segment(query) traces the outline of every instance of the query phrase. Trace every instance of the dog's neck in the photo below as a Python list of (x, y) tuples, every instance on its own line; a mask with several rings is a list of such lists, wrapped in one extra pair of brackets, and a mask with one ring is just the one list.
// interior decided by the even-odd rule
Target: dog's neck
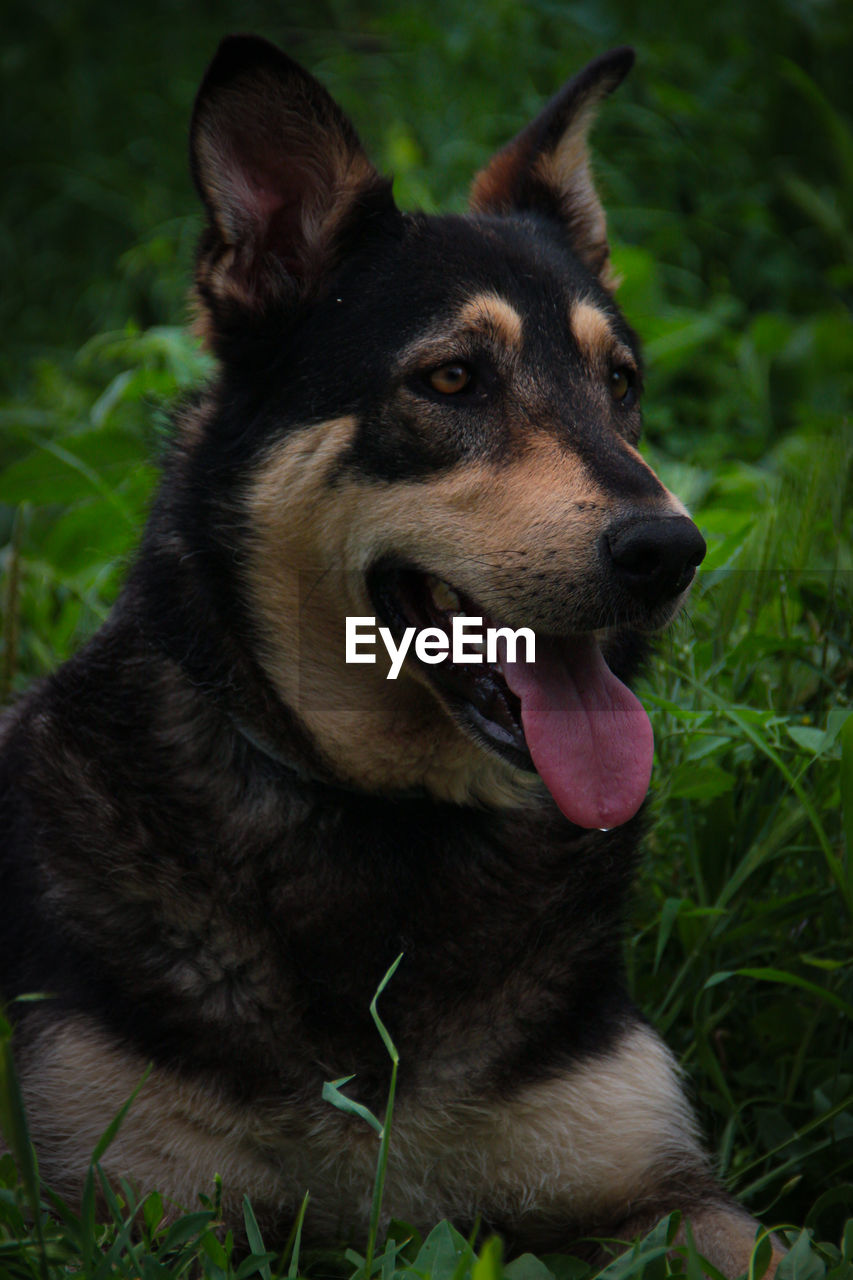
[[(363, 796), (367, 794), (360, 788), (311, 770), (303, 760), (285, 754), (266, 738), (239, 718), (230, 715), (231, 727), (245, 743), (268, 762), (284, 772), (297, 782), (334, 791)], [(413, 787), (403, 790), (397, 790), (381, 797), (385, 800), (428, 799), (428, 793), (424, 788)]]

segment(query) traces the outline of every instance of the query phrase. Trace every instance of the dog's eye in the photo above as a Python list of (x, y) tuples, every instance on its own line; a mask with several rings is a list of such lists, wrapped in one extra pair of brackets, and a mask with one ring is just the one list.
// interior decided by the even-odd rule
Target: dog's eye
[(619, 403), (626, 406), (634, 401), (635, 378), (633, 370), (626, 366), (619, 366), (612, 370), (609, 377), (609, 387), (612, 398)]
[(428, 375), (428, 381), (433, 389), (445, 395), (453, 395), (465, 389), (471, 383), (471, 372), (465, 365), (458, 363), (450, 363), (431, 371)]

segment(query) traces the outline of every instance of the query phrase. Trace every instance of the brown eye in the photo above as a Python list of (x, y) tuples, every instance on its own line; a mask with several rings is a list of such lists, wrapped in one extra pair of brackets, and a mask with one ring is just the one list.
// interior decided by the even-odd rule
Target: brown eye
[(609, 380), (610, 393), (616, 402), (625, 403), (629, 398), (629, 394), (632, 390), (634, 381), (632, 371), (625, 367), (619, 367), (612, 370)]
[(451, 363), (433, 370), (428, 376), (429, 382), (433, 389), (443, 394), (450, 395), (455, 394), (463, 390), (471, 381), (470, 371), (462, 364)]

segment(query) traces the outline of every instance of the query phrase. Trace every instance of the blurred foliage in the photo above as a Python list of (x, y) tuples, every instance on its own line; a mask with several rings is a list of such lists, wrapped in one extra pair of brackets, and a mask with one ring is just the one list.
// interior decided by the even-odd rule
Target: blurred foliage
[(638, 68), (603, 111), (593, 140), (628, 317), (643, 336), (649, 366), (645, 450), (666, 480), (696, 512), (711, 548), (686, 616), (665, 640), (646, 696), (656, 718), (656, 825), (636, 903), (628, 956), (637, 997), (686, 1063), (724, 1174), (755, 1209), (833, 1234), (853, 1202), (853, 680), (853, 565), (850, 400), (853, 377), (853, 170), (851, 52), (853, 10), (845, 0), (724, 0), (702, 7), (617, 0), (394, 3), (152, 0), (118, 6), (99, 0), (34, 0), (5, 14), (2, 63), (0, 367), (0, 700), (54, 666), (104, 618), (143, 520), (169, 403), (204, 377), (209, 365), (182, 328), (198, 211), (186, 170), (186, 125), (200, 74), (223, 33), (255, 29), (310, 66), (352, 115), (378, 164), (394, 172), (401, 205), (463, 209), (470, 177), (586, 59), (616, 43), (636, 45)]
[[(133, 320), (141, 327), (179, 317), (197, 211), (186, 170), (186, 124), (200, 74), (223, 32), (256, 29), (311, 66), (351, 112), (376, 158), (395, 173), (402, 204), (462, 206), (472, 172), (585, 60), (609, 45), (630, 42), (638, 49), (638, 68), (601, 117), (597, 149), (617, 241), (647, 249), (657, 268), (667, 309), (699, 309), (710, 327), (696, 342), (713, 341), (718, 326), (739, 326), (762, 311), (800, 319), (837, 308), (853, 277), (853, 142), (849, 136), (851, 19), (845, 0), (776, 0), (748, 7), (729, 0), (696, 11), (673, 2), (641, 7), (629, 1), (480, 0), (463, 8), (449, 0), (398, 6), (386, 0), (296, 0), (292, 3), (158, 0), (114, 6), (100, 0), (37, 0), (6, 13), (3, 48), (3, 161), (0, 328), (6, 372), (22, 373), (30, 355)], [(644, 332), (647, 317), (660, 318), (659, 298), (649, 292), (635, 319)], [(682, 388), (701, 406), (704, 369)], [(750, 424), (752, 452), (758, 454), (767, 437)]]

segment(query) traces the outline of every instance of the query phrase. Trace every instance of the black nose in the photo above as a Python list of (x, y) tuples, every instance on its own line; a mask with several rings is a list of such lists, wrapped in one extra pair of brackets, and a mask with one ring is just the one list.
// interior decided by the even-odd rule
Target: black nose
[(647, 605), (659, 604), (678, 595), (688, 587), (694, 576), (695, 570), (706, 554), (706, 543), (693, 522), (684, 515), (652, 519), (632, 516), (613, 525), (603, 535), (603, 552), (622, 585), (633, 595)]

